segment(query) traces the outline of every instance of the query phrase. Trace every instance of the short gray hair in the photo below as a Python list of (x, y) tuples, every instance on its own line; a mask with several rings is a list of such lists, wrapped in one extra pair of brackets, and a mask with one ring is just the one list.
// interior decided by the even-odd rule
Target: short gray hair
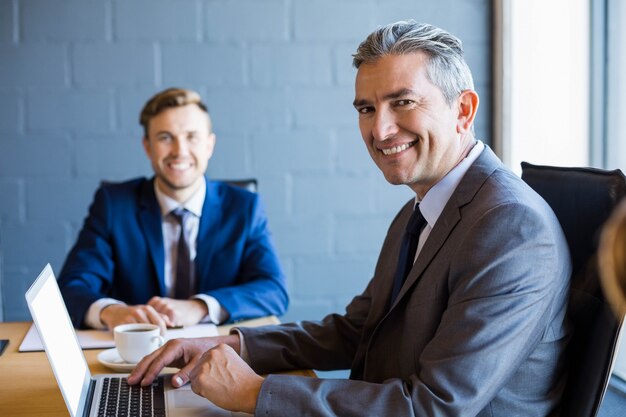
[(456, 37), (445, 31), (435, 26), (410, 20), (397, 22), (379, 28), (368, 36), (359, 46), (353, 57), (353, 66), (358, 69), (362, 64), (373, 63), (385, 55), (401, 55), (418, 52), (423, 52), (429, 57), (426, 72), (430, 81), (440, 89), (449, 106), (465, 90), (474, 90), (472, 74), (463, 56), (462, 42)]

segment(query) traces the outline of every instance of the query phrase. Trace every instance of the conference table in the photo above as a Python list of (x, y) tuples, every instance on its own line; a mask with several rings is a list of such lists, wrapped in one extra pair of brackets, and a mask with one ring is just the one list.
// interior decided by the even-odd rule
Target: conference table
[[(52, 371), (47, 359), (45, 352), (18, 352), (18, 348), (31, 325), (31, 322), (6, 322), (0, 324), (0, 339), (9, 339), (10, 343), (0, 358), (0, 416), (4, 417), (23, 416), (69, 416), (68, 412)], [(97, 355), (103, 349), (91, 349), (83, 351), (92, 374), (109, 374), (115, 372), (100, 363), (97, 359)], [(276, 317), (270, 316), (236, 323), (236, 327), (252, 327), (280, 323)], [(316, 376), (312, 370), (300, 370), (285, 373), (306, 376)], [(223, 335), (227, 334), (234, 325), (218, 326), (218, 332)]]

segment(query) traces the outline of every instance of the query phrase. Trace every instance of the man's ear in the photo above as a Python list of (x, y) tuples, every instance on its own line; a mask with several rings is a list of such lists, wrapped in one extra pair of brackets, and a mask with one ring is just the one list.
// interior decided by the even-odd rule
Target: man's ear
[(479, 96), (474, 90), (464, 90), (460, 95), (458, 99), (457, 133), (464, 133), (470, 130), (476, 115), (479, 105)]
[(209, 150), (209, 160), (212, 156), (214, 151), (216, 141), (216, 137), (215, 133), (210, 133), (208, 139), (208, 141), (207, 146)]
[(142, 144), (145, 152), (148, 157), (150, 157), (149, 146), (149, 141), (147, 137), (145, 135), (142, 140)]

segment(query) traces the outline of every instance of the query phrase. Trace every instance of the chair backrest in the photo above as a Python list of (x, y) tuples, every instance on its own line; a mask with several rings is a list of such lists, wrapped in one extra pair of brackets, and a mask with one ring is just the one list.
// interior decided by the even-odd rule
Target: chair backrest
[(573, 333), (568, 350), (568, 374), (562, 402), (560, 415), (570, 417), (596, 417), (608, 383), (621, 327), (621, 321), (613, 313), (602, 292), (599, 281), (596, 255), (601, 229), (615, 207), (626, 194), (626, 178), (620, 170), (609, 171), (591, 168), (570, 168), (533, 165), (522, 161), (522, 179), (534, 189), (552, 208), (561, 225), (568, 243), (573, 265), (568, 315), (573, 327)]
[[(254, 193), (256, 193), (258, 189), (258, 185), (257, 180), (253, 178), (248, 179), (230, 180), (218, 180), (234, 186), (240, 187)], [(114, 184), (117, 182), (106, 180), (101, 180), (100, 185), (109, 185)]]
[(258, 188), (257, 180), (253, 178), (249, 178), (251, 179), (229, 180), (219, 180), (232, 185), (236, 186), (247, 190), (248, 191), (255, 193), (257, 192)]

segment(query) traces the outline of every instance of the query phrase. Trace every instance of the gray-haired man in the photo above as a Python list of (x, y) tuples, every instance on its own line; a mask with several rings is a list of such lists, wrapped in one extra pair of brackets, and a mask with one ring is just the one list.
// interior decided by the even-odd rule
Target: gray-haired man
[[(370, 155), (389, 183), (408, 185), (417, 195), (400, 210), (391, 224), (373, 276), (366, 289), (348, 305), (345, 315), (333, 314), (318, 322), (304, 322), (244, 330), (226, 337), (172, 342), (143, 360), (130, 377), (130, 383), (147, 383), (168, 363), (183, 367), (172, 379), (176, 386), (191, 379), (193, 390), (225, 408), (275, 416), (311, 415), (316, 416), (546, 416), (556, 414), (563, 386), (564, 351), (568, 337), (565, 318), (570, 262), (567, 246), (557, 219), (544, 201), (504, 166), (487, 146), (474, 138), (472, 127), (479, 101), (458, 39), (434, 26), (400, 21), (374, 31), (359, 47), (353, 61), (357, 70), (354, 105), (358, 113), (361, 133)], [(351, 369), (350, 380), (329, 380), (291, 376), (258, 376), (267, 372), (296, 368)]]

